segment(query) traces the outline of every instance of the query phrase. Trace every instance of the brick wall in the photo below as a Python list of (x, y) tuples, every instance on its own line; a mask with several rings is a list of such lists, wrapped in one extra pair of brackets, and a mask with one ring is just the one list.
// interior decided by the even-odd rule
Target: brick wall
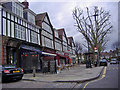
[(3, 52), (2, 50), (3, 54), (3, 63), (1, 64), (7, 64), (7, 55), (6, 46), (8, 39), (8, 37), (4, 36), (2, 37), (3, 43)]

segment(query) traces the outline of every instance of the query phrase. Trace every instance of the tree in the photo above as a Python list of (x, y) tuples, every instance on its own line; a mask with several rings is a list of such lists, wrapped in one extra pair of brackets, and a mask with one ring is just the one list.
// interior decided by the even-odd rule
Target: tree
[(97, 47), (98, 49), (98, 53), (101, 54), (99, 53), (105, 49), (105, 46), (108, 41), (107, 36), (107, 35), (111, 33), (112, 29), (112, 26), (110, 20), (110, 16), (109, 11), (106, 11), (102, 8), (99, 9), (97, 6), (95, 6), (92, 11), (87, 7), (86, 9), (86, 13), (82, 10), (79, 8), (75, 8), (73, 11), (73, 18), (75, 21), (76, 22), (75, 25), (76, 26), (78, 31), (82, 34), (87, 41), (89, 45), (87, 46), (90, 46), (90, 51), (93, 52), (94, 52), (94, 47)]
[(75, 42), (75, 52), (77, 56), (78, 60), (78, 65), (80, 63), (79, 60), (79, 54), (81, 58), (82, 49), (82, 45), (78, 42)]
[(116, 49), (114, 51), (117, 55), (118, 58), (119, 51), (119, 47), (120, 43), (117, 41), (115, 42), (110, 46), (114, 49)]

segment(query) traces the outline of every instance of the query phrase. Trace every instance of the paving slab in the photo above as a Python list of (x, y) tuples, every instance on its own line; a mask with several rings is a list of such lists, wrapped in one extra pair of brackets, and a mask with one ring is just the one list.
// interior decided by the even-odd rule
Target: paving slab
[(104, 66), (90, 68), (86, 68), (86, 65), (76, 65), (72, 67), (68, 70), (69, 69), (66, 69), (57, 74), (50, 74), (36, 73), (36, 77), (33, 77), (33, 74), (24, 74), (23, 79), (24, 80), (36, 81), (45, 82), (82, 82), (98, 78), (103, 70), (104, 68)]

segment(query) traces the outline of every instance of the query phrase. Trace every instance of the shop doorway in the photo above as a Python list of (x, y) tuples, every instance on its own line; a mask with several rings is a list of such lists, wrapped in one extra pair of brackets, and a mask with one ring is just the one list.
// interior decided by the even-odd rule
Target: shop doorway
[(7, 47), (7, 64), (16, 65), (17, 65), (17, 50), (15, 48)]

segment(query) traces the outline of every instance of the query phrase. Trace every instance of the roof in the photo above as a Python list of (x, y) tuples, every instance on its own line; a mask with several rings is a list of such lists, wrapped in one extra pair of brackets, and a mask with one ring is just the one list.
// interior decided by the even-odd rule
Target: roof
[(63, 40), (62, 35), (63, 37), (63, 33), (64, 33), (68, 43), (68, 39), (66, 34), (64, 28), (60, 28), (62, 29), (57, 29), (59, 37), (59, 38)]
[(47, 13), (45, 12), (46, 13), (41, 13), (36, 15), (35, 20), (37, 21), (41, 20), (39, 21), (43, 21), (45, 16), (46, 16)]
[(57, 29), (58, 33), (58, 35), (63, 35), (64, 29), (64, 28), (60, 29)]

